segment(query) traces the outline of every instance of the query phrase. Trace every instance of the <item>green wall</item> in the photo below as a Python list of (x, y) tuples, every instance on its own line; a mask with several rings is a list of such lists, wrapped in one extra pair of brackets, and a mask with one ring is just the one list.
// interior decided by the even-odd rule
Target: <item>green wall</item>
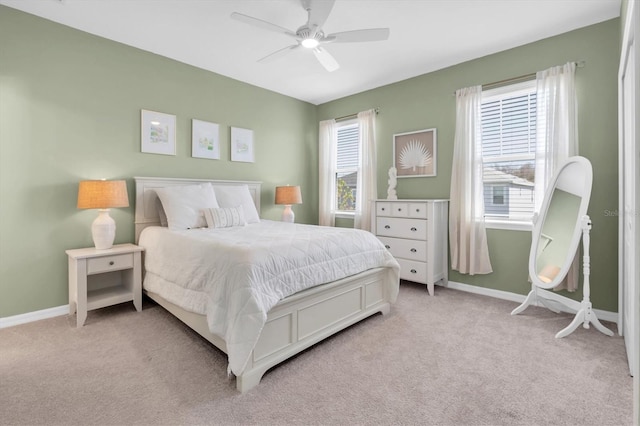
[[(317, 107), (291, 98), (0, 6), (0, 318), (63, 305), (68, 303), (66, 249), (91, 246), (90, 225), (97, 213), (75, 209), (78, 180), (100, 178), (127, 179), (131, 207), (111, 210), (118, 226), (116, 243), (133, 241), (133, 176), (163, 176), (263, 180), (262, 217), (278, 220), (282, 208), (273, 204), (273, 187), (282, 184), (301, 184), (304, 204), (295, 207), (297, 222), (317, 223), (317, 121), (379, 106), (378, 120), (379, 196), (386, 196), (387, 170), (391, 164), (392, 134), (434, 127), (438, 130), (438, 177), (399, 179), (398, 195), (405, 198), (449, 198), (456, 89), (525, 74), (573, 60), (586, 60), (586, 67), (577, 70), (581, 154), (593, 161), (594, 181), (590, 210), (594, 225), (592, 233), (592, 299), (595, 308), (617, 311), (617, 218), (606, 213), (617, 210), (617, 97), (616, 80), (620, 31), (617, 19), (318, 106)], [(526, 279), (530, 233), (489, 229), (488, 238), (495, 273), (468, 277), (451, 271), (450, 280), (523, 294), (530, 289)], [(166, 156), (140, 153), (140, 109), (160, 111), (177, 116), (177, 156)], [(190, 155), (190, 120), (194, 118), (221, 124), (221, 160), (193, 159)], [(256, 163), (238, 163), (229, 161), (229, 126), (254, 129)]]
[[(437, 127), (437, 177), (398, 179), (397, 191), (400, 198), (449, 198), (455, 124), (455, 89), (497, 81), (534, 72), (571, 61), (585, 61), (585, 67), (577, 69), (576, 78), (579, 107), (580, 154), (591, 160), (594, 171), (594, 181), (589, 213), (594, 224), (591, 237), (591, 298), (595, 308), (617, 312), (617, 217), (610, 213), (617, 210), (617, 72), (619, 56), (619, 18), (591, 26), (386, 86), (320, 105), (318, 109), (318, 121), (378, 106), (380, 110), (377, 118), (378, 154), (378, 195), (382, 198), (386, 197), (387, 171), (392, 164), (392, 134)], [(514, 293), (525, 294), (531, 289), (527, 279), (528, 258), (531, 239), (530, 232), (489, 229), (487, 233), (493, 270), (493, 274), (468, 276), (450, 270), (450, 280)], [(582, 299), (579, 290), (572, 297)]]
[[(279, 220), (282, 208), (273, 204), (274, 186), (285, 184), (298, 184), (302, 186), (304, 204), (294, 207), (298, 222), (317, 223), (317, 123), (316, 106), (79, 31), (0, 5), (0, 318), (68, 304), (66, 249), (93, 246), (89, 228), (98, 212), (76, 209), (78, 180), (103, 178), (127, 180), (131, 207), (111, 210), (117, 225), (116, 243), (134, 241), (133, 211), (134, 197), (133, 176), (159, 176), (259, 180), (263, 182), (262, 217)], [(173, 156), (140, 153), (140, 109), (164, 112), (177, 116), (177, 154)], [(221, 160), (191, 159), (191, 122), (193, 118), (220, 124)], [(255, 163), (231, 162), (229, 150), (230, 125), (254, 130)]]

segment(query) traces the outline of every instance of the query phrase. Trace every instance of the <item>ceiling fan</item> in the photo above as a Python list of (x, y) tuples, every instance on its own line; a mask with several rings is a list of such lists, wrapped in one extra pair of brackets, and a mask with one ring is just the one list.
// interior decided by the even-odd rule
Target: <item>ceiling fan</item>
[(347, 31), (325, 35), (322, 28), (334, 5), (335, 0), (300, 0), (303, 7), (308, 13), (307, 23), (293, 31), (272, 23), (250, 16), (235, 12), (231, 14), (231, 18), (260, 28), (284, 34), (294, 39), (297, 43), (278, 50), (262, 58), (257, 62), (266, 62), (280, 57), (294, 50), (301, 48), (312, 50), (316, 58), (325, 69), (330, 72), (337, 70), (339, 66), (335, 58), (322, 46), (331, 43), (344, 43), (359, 42), (382, 41), (388, 39), (390, 32), (389, 28), (378, 28)]

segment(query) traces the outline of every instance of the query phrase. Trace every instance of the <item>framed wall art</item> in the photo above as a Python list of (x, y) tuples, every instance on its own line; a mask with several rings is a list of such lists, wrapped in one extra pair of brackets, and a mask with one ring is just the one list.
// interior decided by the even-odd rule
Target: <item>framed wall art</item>
[(397, 178), (412, 177), (429, 177), (436, 176), (436, 165), (437, 161), (436, 152), (436, 128), (392, 135), (393, 137), (393, 156), (394, 166), (397, 170)]
[(254, 162), (253, 130), (234, 127), (231, 127), (231, 161), (246, 162)]
[(215, 123), (192, 119), (192, 157), (210, 159), (220, 159), (219, 125)]
[(158, 112), (145, 110), (141, 110), (141, 152), (168, 155), (176, 155), (176, 116)]

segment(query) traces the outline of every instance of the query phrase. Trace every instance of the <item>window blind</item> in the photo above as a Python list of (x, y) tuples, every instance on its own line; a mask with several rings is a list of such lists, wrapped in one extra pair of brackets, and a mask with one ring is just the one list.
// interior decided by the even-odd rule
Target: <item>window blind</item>
[(358, 173), (359, 155), (359, 129), (357, 123), (341, 125), (337, 131), (337, 153), (336, 176), (336, 205), (338, 211), (353, 211), (357, 208), (355, 204)]
[(485, 218), (512, 221), (531, 221), (534, 209), (535, 154), (536, 146), (536, 99), (535, 82), (532, 81), (511, 90), (502, 88), (497, 92), (491, 91), (484, 92), (481, 108), (481, 133), (482, 141)]

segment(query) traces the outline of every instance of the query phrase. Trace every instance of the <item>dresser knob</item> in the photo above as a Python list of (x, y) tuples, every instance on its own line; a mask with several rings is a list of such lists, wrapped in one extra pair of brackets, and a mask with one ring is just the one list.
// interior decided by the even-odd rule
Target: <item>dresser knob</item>
[(415, 248), (411, 248), (410, 251), (414, 253), (418, 252), (417, 251)]
[(403, 210), (400, 208), (398, 208), (399, 213), (401, 211)]
[(115, 264), (114, 261), (110, 261), (109, 264), (111, 266), (113, 266)]
[(417, 228), (413, 227), (412, 226), (411, 231), (415, 231), (413, 232), (417, 231)]
[(420, 209), (416, 209), (416, 212), (420, 212)]
[(418, 273), (417, 272), (415, 269), (411, 269), (410, 272), (414, 274)]
[(390, 229), (390, 225), (385, 225), (385, 229)]
[(385, 245), (385, 246), (386, 249), (390, 249), (390, 246), (389, 245)]
[(381, 207), (381, 211), (385, 211), (385, 210), (384, 206), (382, 209)]

